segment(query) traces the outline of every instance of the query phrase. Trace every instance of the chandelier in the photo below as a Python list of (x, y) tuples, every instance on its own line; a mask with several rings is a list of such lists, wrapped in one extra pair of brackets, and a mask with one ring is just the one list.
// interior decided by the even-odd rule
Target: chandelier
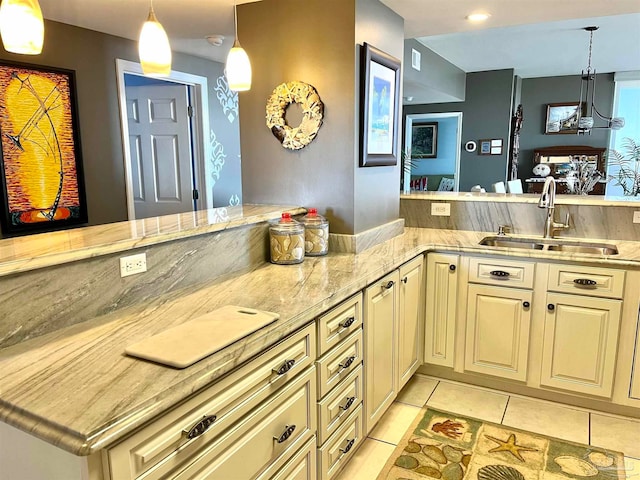
[[(581, 78), (579, 118), (578, 123), (578, 134), (590, 134), (592, 129), (601, 128), (605, 128), (615, 130), (621, 129), (625, 123), (624, 117), (609, 117), (602, 114), (598, 111), (595, 105), (596, 71), (591, 65), (593, 38), (593, 32), (600, 28), (596, 26), (588, 26), (583, 29), (589, 33), (588, 65), (586, 70), (582, 70)], [(595, 120), (604, 121), (606, 125), (595, 126)]]

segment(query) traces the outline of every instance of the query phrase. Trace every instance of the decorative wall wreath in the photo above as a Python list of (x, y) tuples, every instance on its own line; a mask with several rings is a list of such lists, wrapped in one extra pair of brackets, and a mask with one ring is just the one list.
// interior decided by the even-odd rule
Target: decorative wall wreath
[[(298, 81), (292, 81), (278, 85), (273, 91), (266, 104), (266, 123), (274, 135), (281, 143), (284, 148), (295, 150), (302, 149), (314, 140), (322, 124), (324, 106), (315, 88), (308, 84)], [(296, 127), (288, 126), (285, 117), (286, 109), (292, 102), (301, 105), (303, 117), (301, 123)]]

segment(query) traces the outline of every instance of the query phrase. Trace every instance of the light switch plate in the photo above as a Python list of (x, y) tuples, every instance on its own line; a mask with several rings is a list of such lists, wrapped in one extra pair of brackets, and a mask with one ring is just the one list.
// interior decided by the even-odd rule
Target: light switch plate
[(633, 218), (633, 223), (640, 223), (640, 211), (634, 211)]
[(120, 269), (121, 277), (124, 277), (148, 271), (147, 270), (146, 259), (146, 253), (142, 253), (133, 255), (120, 258)]
[(431, 215), (436, 216), (450, 216), (450, 203), (432, 203), (431, 206)]

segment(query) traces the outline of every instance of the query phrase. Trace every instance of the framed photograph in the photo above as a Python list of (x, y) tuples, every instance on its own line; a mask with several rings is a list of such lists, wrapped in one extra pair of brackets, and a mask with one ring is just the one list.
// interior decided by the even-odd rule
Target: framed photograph
[(582, 105), (578, 102), (571, 102), (567, 103), (555, 103), (547, 104), (547, 111), (545, 127), (545, 134), (577, 134), (578, 128), (578, 123), (581, 113)]
[(412, 123), (411, 157), (415, 159), (428, 158), (437, 158), (437, 142), (438, 122), (433, 122), (431, 123)]
[(360, 125), (361, 133), (360, 140), (361, 148), (360, 163), (361, 167), (396, 165), (398, 161), (398, 128), (400, 77), (400, 61), (393, 57), (365, 43), (361, 50), (361, 103), (360, 108), (361, 114)]
[(2, 198), (0, 202), (2, 229), (6, 235), (47, 231), (87, 223), (87, 214), (76, 104), (75, 75), (73, 71), (16, 63), (0, 61), (0, 108), (1, 166), (0, 170)]

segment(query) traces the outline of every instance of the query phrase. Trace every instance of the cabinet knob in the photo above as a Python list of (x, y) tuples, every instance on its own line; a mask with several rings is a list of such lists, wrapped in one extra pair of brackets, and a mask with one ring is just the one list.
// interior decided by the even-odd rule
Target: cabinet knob
[(341, 454), (346, 454), (350, 451), (353, 446), (355, 442), (355, 439), (347, 439), (346, 442), (347, 442), (344, 448), (340, 448), (339, 451), (343, 453)]
[(523, 302), (523, 307), (525, 308), (529, 308), (530, 306), (530, 302), (526, 301)]
[(285, 374), (293, 367), (295, 363), (295, 359), (291, 359), (285, 361), (282, 366), (277, 369), (273, 369), (274, 373), (280, 376)]
[(279, 444), (280, 444), (288, 440), (295, 430), (296, 429), (296, 425), (286, 425), (285, 428), (284, 432), (278, 437), (273, 437), (275, 441)]
[(355, 317), (353, 316), (351, 316), (344, 321), (338, 324), (342, 328), (349, 328), (355, 321)]
[(347, 398), (345, 404), (339, 406), (340, 409), (345, 411), (349, 409), (353, 404), (357, 398), (354, 396)]
[(555, 305), (553, 304), (548, 304), (547, 308), (549, 309), (547, 310), (553, 311), (555, 309)]
[(395, 284), (395, 282), (391, 281), (390, 280), (387, 284), (382, 286), (382, 288), (387, 289), (391, 289)]
[(212, 424), (216, 421), (217, 417), (216, 415), (209, 415), (205, 416), (188, 430), (183, 430), (183, 434), (189, 439), (193, 439), (201, 435), (207, 431)]
[(450, 266), (449, 264), (449, 270), (453, 272), (456, 270), (456, 265), (451, 264)]
[(405, 277), (401, 280), (405, 285), (408, 281), (408, 277)]

